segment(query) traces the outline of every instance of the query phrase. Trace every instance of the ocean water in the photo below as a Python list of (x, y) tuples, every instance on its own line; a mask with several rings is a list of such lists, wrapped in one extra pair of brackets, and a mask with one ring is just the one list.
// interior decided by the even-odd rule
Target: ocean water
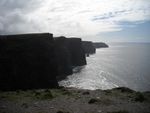
[(128, 87), (137, 91), (150, 91), (150, 43), (110, 43), (109, 46), (111, 47), (107, 48), (96, 49), (96, 54), (92, 55), (89, 57), (87, 57), (87, 66), (77, 67), (74, 70), (74, 74), (68, 76), (66, 79), (59, 82), (59, 85), (67, 87), (74, 87), (82, 89), (88, 89), (92, 90), (99, 89), (110, 89), (112, 88), (121, 86)]

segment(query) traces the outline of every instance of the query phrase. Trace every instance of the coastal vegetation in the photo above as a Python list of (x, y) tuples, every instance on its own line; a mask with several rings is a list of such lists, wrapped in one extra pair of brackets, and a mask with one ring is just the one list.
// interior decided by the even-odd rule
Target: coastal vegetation
[(28, 90), (25, 91), (21, 90), (14, 91), (0, 92), (0, 113), (149, 113), (150, 103), (150, 92), (137, 92), (132, 90), (132, 92), (128, 91), (124, 92), (120, 91), (125, 89), (127, 88), (121, 87), (120, 88), (116, 88), (108, 90), (85, 90), (73, 88), (64, 88), (50, 89)]

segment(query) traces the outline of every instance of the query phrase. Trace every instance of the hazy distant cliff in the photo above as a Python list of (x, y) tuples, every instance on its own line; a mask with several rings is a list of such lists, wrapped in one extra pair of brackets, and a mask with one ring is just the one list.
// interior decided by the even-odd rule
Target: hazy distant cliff
[(94, 46), (92, 41), (82, 41), (82, 45), (84, 50), (87, 55), (89, 54), (93, 54), (96, 53), (96, 49), (95, 46)]
[(94, 48), (105, 48), (109, 47), (106, 43), (100, 42), (95, 42), (92, 44), (96, 47)]

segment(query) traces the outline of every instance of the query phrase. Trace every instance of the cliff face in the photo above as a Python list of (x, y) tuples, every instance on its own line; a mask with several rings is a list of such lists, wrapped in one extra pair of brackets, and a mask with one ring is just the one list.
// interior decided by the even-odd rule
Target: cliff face
[(27, 89), (44, 88), (57, 87), (58, 85), (56, 78), (57, 72), (56, 57), (54, 51), (54, 46), (53, 35), (51, 34), (45, 33), (47, 34), (34, 34), (16, 35), (0, 36), (0, 89), (5, 90)]
[(82, 43), (80, 38), (68, 38), (61, 36), (62, 37), (57, 37), (53, 38), (55, 39), (55, 45), (58, 64), (58, 68), (59, 74), (57, 78), (63, 77), (67, 77), (66, 76), (73, 73), (72, 70), (73, 67), (76, 66), (81, 66), (86, 64), (85, 52), (84, 51), (82, 47)]
[(71, 59), (71, 55), (67, 45), (67, 38), (63, 37), (56, 37), (54, 38), (55, 40), (55, 50), (57, 58), (58, 70), (59, 75), (57, 76), (66, 77), (64, 76), (68, 75), (72, 74), (72, 68)]
[(81, 66), (86, 65), (86, 59), (84, 50), (82, 46), (82, 42), (80, 38), (68, 38), (67, 41), (67, 45), (70, 52), (71, 58), (71, 62), (72, 66)]
[(82, 45), (84, 50), (87, 55), (92, 54), (94, 54), (96, 51), (96, 49), (94, 45), (93, 46), (93, 42), (89, 41), (82, 41)]

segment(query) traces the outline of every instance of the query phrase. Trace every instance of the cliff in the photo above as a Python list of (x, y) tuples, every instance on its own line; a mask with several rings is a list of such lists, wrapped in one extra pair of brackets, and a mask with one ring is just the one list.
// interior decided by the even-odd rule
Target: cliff
[(10, 35), (0, 36), (0, 89), (3, 90), (8, 90), (25, 89), (46, 88), (58, 87), (58, 84), (56, 79), (56, 75), (58, 75), (57, 71), (56, 58), (54, 48), (54, 44), (53, 35), (48, 33), (43, 33), (45, 34), (30, 34), (14, 35)]
[(92, 44), (96, 47), (94, 48), (108, 48), (109, 47), (106, 43), (100, 42), (95, 42)]
[(66, 77), (66, 75), (69, 75), (73, 73), (72, 70), (71, 55), (67, 45), (67, 38), (66, 38), (62, 36), (60, 37), (54, 37), (55, 43), (55, 51), (57, 58), (58, 69), (58, 73), (59, 73), (57, 78), (64, 77)]
[(54, 39), (52, 34), (46, 33), (42, 33), (44, 34), (30, 34), (10, 35), (6, 35), (0, 36), (0, 90), (7, 90), (28, 89), (50, 88), (53, 88), (58, 87), (58, 83), (56, 79), (62, 76), (66, 77), (68, 75), (72, 74), (72, 68), (75, 66), (81, 66), (86, 64), (85, 52), (84, 51), (82, 45), (81, 39), (79, 38), (72, 38), (58, 37)]
[(84, 50), (86, 54), (87, 55), (96, 53), (96, 49), (94, 45), (93, 46), (93, 42), (89, 41), (82, 41), (82, 45)]
[(81, 66), (86, 65), (86, 59), (84, 50), (82, 46), (82, 42), (80, 38), (68, 38), (67, 41), (67, 46), (70, 52), (71, 58), (71, 62), (72, 66)]

